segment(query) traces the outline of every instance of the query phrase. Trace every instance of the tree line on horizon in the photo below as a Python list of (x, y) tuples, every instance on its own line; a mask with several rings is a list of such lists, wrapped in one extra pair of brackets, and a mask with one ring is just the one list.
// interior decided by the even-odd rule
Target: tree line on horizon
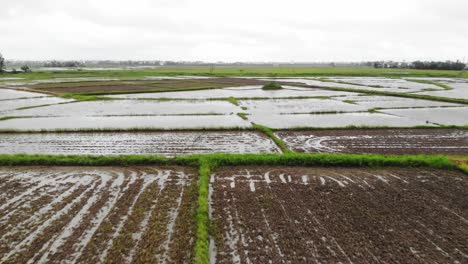
[(460, 71), (466, 69), (466, 64), (461, 62), (457, 60), (458, 61), (416, 61), (408, 63), (404, 62), (395, 62), (391, 61), (389, 62), (381, 61), (373, 63), (374, 68), (390, 68), (407, 69), (430, 70), (449, 70)]

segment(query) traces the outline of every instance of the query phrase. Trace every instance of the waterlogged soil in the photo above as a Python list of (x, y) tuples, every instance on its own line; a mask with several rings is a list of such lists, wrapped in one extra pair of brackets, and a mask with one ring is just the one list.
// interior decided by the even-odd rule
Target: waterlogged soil
[(33, 107), (52, 104), (56, 104), (70, 102), (74, 100), (72, 100), (53, 97), (46, 97), (44, 98), (32, 98), (20, 99), (0, 101), (0, 115), (9, 115), (11, 116), (18, 112), (16, 111), (12, 111), (21, 108), (29, 107)]
[(187, 263), (192, 262), (195, 225), (193, 216), (196, 202), (196, 184), (194, 169), (177, 167), (19, 167), (2, 167), (0, 173), (0, 263), (157, 263)]
[(201, 132), (181, 131), (165, 132), (103, 133), (51, 133), (1, 134), (0, 139), (0, 154), (16, 154), (20, 153), (37, 154), (77, 154), (108, 155), (135, 154), (154, 154), (168, 156), (188, 154), (225, 153), (277, 153), (281, 151), (271, 139), (260, 133), (253, 131), (207, 131)]
[(195, 114), (228, 114), (236, 112), (240, 109), (236, 106), (226, 101), (166, 101), (144, 100), (112, 100), (108, 101), (99, 101), (79, 102), (68, 104), (64, 104), (17, 111), (12, 115), (17, 116), (74, 116), (78, 117), (89, 116), (115, 116), (124, 115), (128, 116), (137, 115), (172, 115)]
[(468, 178), (460, 172), (437, 170), (413, 169), (312, 168), (290, 167), (230, 167), (220, 169), (212, 176), (210, 186), (210, 211), (214, 226), (213, 237), (216, 247), (212, 247), (211, 259), (217, 263), (414, 263), (468, 263)]
[(456, 125), (463, 126), (468, 125), (468, 107), (455, 107), (451, 108), (429, 108), (407, 109), (390, 109), (382, 110), (381, 112), (420, 121), (425, 121), (431, 123), (445, 125)]
[(423, 125), (428, 126), (433, 125), (425, 121), (393, 115), (378, 113), (351, 113), (329, 114), (270, 114), (263, 112), (265, 113), (258, 113), (248, 116), (249, 120), (255, 123), (278, 129), (283, 129), (303, 127), (324, 127), (328, 128), (335, 127), (362, 126), (377, 126), (400, 127), (410, 127)]
[(191, 88), (219, 88), (236, 86), (257, 85), (262, 85), (267, 82), (254, 79), (232, 78), (213, 78), (209, 79), (180, 79), (148, 80), (122, 81), (96, 82), (46, 84), (42, 84), (31, 86), (32, 89), (62, 94), (63, 93), (78, 93), (101, 92), (136, 91), (138, 91), (153, 90), (151, 91), (174, 89)]
[(304, 88), (289, 86), (285, 86), (280, 90), (263, 90), (261, 86), (243, 86), (239, 87), (232, 87), (220, 89), (201, 90), (191, 91), (168, 92), (150, 93), (129, 94), (115, 95), (110, 95), (107, 97), (120, 98), (182, 98), (200, 99), (217, 98), (227, 98), (231, 97), (238, 98), (276, 98), (299, 97), (311, 97), (320, 96), (325, 97), (340, 96), (353, 95), (354, 93), (334, 91), (310, 88)]
[(420, 93), (422, 94), (436, 96), (454, 98), (468, 99), (468, 83), (466, 80), (460, 79), (447, 79), (437, 80), (437, 79), (433, 81), (437, 81), (448, 86), (453, 89), (451, 90), (435, 91), (429, 91)]
[(234, 114), (232, 115), (194, 115), (140, 116), (93, 116), (53, 117), (44, 117), (18, 118), (0, 121), (0, 130), (7, 131), (15, 130), (18, 131), (64, 130), (95, 129), (162, 129), (166, 130), (175, 129), (193, 129), (216, 128), (239, 128), (250, 127), (251, 123)]
[(389, 96), (344, 96), (342, 97), (338, 97), (332, 98), (342, 101), (355, 104), (366, 107), (370, 109), (375, 108), (405, 108), (428, 107), (455, 107), (464, 106), (464, 105), (452, 103), (443, 102), (426, 100), (406, 98), (397, 97)]
[(356, 84), (383, 91), (404, 92), (411, 92), (424, 91), (422, 90), (427, 89), (444, 90), (440, 87), (432, 84), (427, 84), (423, 83), (413, 82), (403, 79), (388, 78), (376, 77), (333, 77), (328, 79), (339, 82), (347, 82)]
[[(10, 89), (0, 89), (0, 101), (24, 98), (45, 97), (47, 95), (39, 93), (35, 93)], [(4, 103), (3, 101), (2, 104)]]
[(310, 113), (316, 113), (333, 111), (342, 112), (348, 112), (367, 111), (369, 108), (360, 105), (352, 104), (330, 99), (274, 99), (270, 100), (239, 100), (240, 106), (247, 107), (250, 113), (257, 114), (264, 114), (269, 115), (274, 113), (277, 114)]
[(384, 154), (431, 154), (468, 155), (468, 130), (460, 129), (353, 129), (344, 129), (340, 130), (295, 131), (279, 131), (275, 133), (278, 137), (284, 141), (289, 148), (297, 152), (320, 153), (349, 153), (354, 154), (361, 153)]

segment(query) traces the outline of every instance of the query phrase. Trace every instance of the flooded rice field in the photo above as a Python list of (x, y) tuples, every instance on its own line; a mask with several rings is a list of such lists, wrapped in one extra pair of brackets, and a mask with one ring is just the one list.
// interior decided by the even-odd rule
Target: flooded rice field
[[(0, 115), (6, 115), (4, 114), (13, 115), (12, 111), (20, 108), (33, 107), (52, 104), (57, 104), (69, 102), (71, 102), (74, 100), (60, 98), (56, 97), (46, 97), (42, 98), (30, 98), (22, 99), (8, 100), (0, 101)], [(24, 111), (26, 110), (21, 110)]]
[(282, 152), (271, 139), (261, 133), (253, 131), (206, 131), (202, 132), (186, 131), (173, 131), (167, 132), (101, 133), (39, 133), (27, 134), (16, 133), (0, 135), (0, 154), (16, 154), (20, 153), (35, 154), (52, 154), (111, 155), (134, 154), (154, 154), (168, 156), (174, 156), (188, 154), (227, 153), (277, 153)]
[(435, 91), (431, 91), (421, 92), (421, 94), (444, 97), (468, 99), (468, 81), (461, 79), (445, 79), (439, 80), (435, 79), (434, 81), (437, 81), (441, 83), (449, 86), (453, 90)]
[(414, 120), (421, 121), (425, 121), (431, 123), (445, 125), (459, 125), (461, 126), (468, 125), (468, 107), (455, 107), (453, 108), (430, 108), (408, 109), (392, 109), (380, 110), (382, 112)]
[(215, 228), (211, 258), (212, 262), (223, 263), (361, 263), (392, 262), (410, 263), (415, 262), (463, 263), (468, 261), (468, 211), (466, 205), (468, 194), (468, 178), (460, 172), (418, 169), (395, 169), (313, 168), (289, 167), (232, 167), (219, 169), (211, 178), (210, 189), (210, 212)]
[(219, 89), (200, 90), (192, 91), (169, 92), (147, 93), (114, 95), (109, 95), (106, 97), (119, 98), (181, 98), (199, 99), (218, 98), (226, 98), (230, 97), (241, 98), (276, 98), (299, 97), (304, 97), (327, 96), (325, 97), (351, 95), (354, 93), (345, 92), (331, 91), (320, 89), (306, 88), (287, 86), (280, 90), (272, 90), (268, 91), (261, 89), (263, 86), (248, 86), (234, 87)]
[(416, 99), (399, 97), (389, 96), (345, 96), (341, 97), (336, 97), (332, 99), (334, 99), (362, 106), (364, 106), (369, 109), (376, 108), (408, 108), (431, 107), (460, 107), (465, 105), (460, 104), (444, 102), (428, 100)]
[(68, 117), (43, 117), (19, 118), (0, 121), (0, 130), (25, 130), (30, 131), (53, 130), (95, 129), (136, 129), (134, 128), (144, 129), (148, 128), (155, 129), (192, 129), (215, 128), (230, 128), (247, 127), (251, 126), (250, 122), (244, 120), (236, 115), (194, 115), (192, 116), (92, 116), (88, 116), (82, 117), (78, 116)]
[[(467, 125), (466, 116), (466, 107), (462, 104), (428, 100), (406, 98), (395, 96), (380, 96), (358, 93), (326, 90), (337, 83), (329, 81), (344, 82), (338, 84), (349, 88), (366, 87), (370, 89), (402, 89), (419, 94), (429, 85), (434, 91), (425, 91), (431, 93), (451, 93), (458, 98), (464, 98), (468, 82), (462, 79), (434, 78), (430, 80), (460, 88), (445, 90), (439, 86), (400, 79), (368, 77), (288, 78), (201, 78), (156, 76), (162, 79), (114, 81), (110, 78), (58, 78), (52, 83), (43, 83), (48, 80), (40, 80), (35, 89), (56, 90), (62, 93), (69, 90), (83, 92), (104, 89), (111, 93), (117, 89), (114, 83), (124, 83), (133, 87), (137, 90), (144, 86), (151, 90), (161, 91), (149, 93), (108, 94), (104, 96), (117, 98), (119, 100), (107, 100), (85, 101), (69, 103), (73, 100), (22, 91), (0, 89), (0, 118), (18, 117), (19, 118), (0, 121), (0, 129), (7, 130), (73, 129), (126, 128), (156, 128), (167, 129), (190, 128), (247, 127), (252, 122), (276, 128), (311, 127), (380, 126), (406, 127), (422, 125)], [(272, 80), (281, 83), (284, 88), (279, 90), (263, 90), (262, 85)], [(236, 113), (245, 113), (244, 120), (237, 116)], [(321, 88), (303, 87), (305, 85), (323, 87)], [(176, 91), (187, 88), (196, 90), (186, 91)], [(42, 107), (22, 109), (36, 106)]]
[(271, 100), (240, 100), (239, 102), (242, 107), (247, 107), (249, 113), (255, 114), (259, 113), (266, 114), (270, 114), (274, 113), (285, 114), (297, 113), (326, 112), (334, 111), (339, 112), (345, 112), (368, 111), (367, 107), (357, 105), (329, 99), (273, 99)]
[(153, 263), (157, 261), (176, 263), (187, 263), (192, 262), (193, 249), (195, 197), (196, 184), (195, 171), (189, 168), (173, 167), (106, 167), (102, 168), (90, 167), (2, 167), (0, 173), (0, 262), (6, 263)]
[(39, 93), (35, 93), (24, 91), (15, 90), (9, 89), (0, 89), (0, 101), (6, 100), (19, 99), (28, 98), (41, 97), (45, 97), (49, 95)]
[(228, 114), (236, 112), (240, 109), (227, 101), (167, 101), (145, 100), (107, 100), (105, 101), (99, 101), (81, 102), (66, 104), (55, 105), (18, 111), (13, 114), (16, 116), (75, 116), (79, 117), (88, 116), (121, 116), (144, 115), (172, 115), (195, 114)]
[(410, 92), (421, 91), (425, 89), (444, 90), (444, 89), (440, 87), (433, 84), (430, 84), (414, 82), (404, 79), (395, 78), (373, 77), (330, 77), (329, 80), (340, 82), (344, 82), (356, 84), (372, 88), (386, 91), (405, 92)]
[(352, 153), (393, 154), (439, 154), (462, 155), (468, 155), (468, 130), (460, 129), (369, 129), (351, 130), (342, 129), (338, 130), (298, 131), (279, 131), (275, 133), (278, 137), (284, 141), (289, 148), (297, 152), (318, 153)]
[(255, 123), (278, 129), (284, 129), (302, 127), (337, 127), (360, 126), (377, 126), (400, 127), (409, 127), (425, 125), (432, 125), (425, 121), (392, 115), (377, 113), (351, 113), (329, 114), (276, 114), (261, 113), (248, 116), (250, 120)]

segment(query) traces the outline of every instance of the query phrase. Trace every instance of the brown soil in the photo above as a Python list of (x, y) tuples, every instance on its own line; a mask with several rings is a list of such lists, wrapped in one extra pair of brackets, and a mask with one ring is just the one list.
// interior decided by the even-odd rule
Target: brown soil
[(468, 178), (462, 173), (438, 170), (408, 169), (366, 169), (344, 168), (230, 167), (216, 171), (212, 201), (214, 229), (213, 235), (216, 240), (217, 250), (216, 263), (232, 263), (238, 260), (244, 263), (335, 263), (339, 262), (370, 263), (425, 263), (429, 262), (444, 263), (468, 263)]
[(280, 131), (275, 133), (293, 150), (299, 152), (308, 152), (312, 153), (321, 152), (354, 153), (397, 154), (435, 154), (468, 155), (468, 130), (462, 129), (344, 129), (342, 130), (292, 131)]
[(31, 86), (29, 90), (35, 90), (41, 92), (47, 92), (63, 94), (64, 93), (78, 93), (101, 92), (117, 92), (132, 91), (136, 92), (149, 91), (165, 91), (195, 88), (219, 88), (240, 86), (253, 85), (262, 85), (268, 82), (254, 79), (230, 78), (214, 78), (212, 79), (196, 79), (145, 81), (116, 81), (96, 82), (66, 83), (42, 84)]
[[(172, 167), (131, 167), (127, 168), (113, 167), (96, 168), (86, 167), (57, 167), (45, 168), (29, 167), (7, 168), (0, 168), (0, 194), (7, 197), (0, 205), (4, 210), (0, 218), (0, 242), (0, 263), (20, 263), (44, 261), (48, 263), (76, 262), (83, 263), (96, 263), (100, 262), (117, 263), (127, 262), (152, 263), (156, 259), (163, 258), (168, 262), (191, 262), (195, 227), (193, 215), (195, 208), (196, 191), (195, 170), (190, 168)], [(21, 192), (3, 188), (7, 186), (12, 187), (11, 182), (16, 182)]]

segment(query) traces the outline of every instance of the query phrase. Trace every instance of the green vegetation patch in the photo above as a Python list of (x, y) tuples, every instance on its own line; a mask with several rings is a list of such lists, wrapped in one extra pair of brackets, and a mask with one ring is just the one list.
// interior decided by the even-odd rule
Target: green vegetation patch
[(271, 82), (269, 83), (268, 83), (264, 85), (263, 85), (262, 89), (265, 90), (279, 90), (284, 88), (279, 84), (275, 82)]

